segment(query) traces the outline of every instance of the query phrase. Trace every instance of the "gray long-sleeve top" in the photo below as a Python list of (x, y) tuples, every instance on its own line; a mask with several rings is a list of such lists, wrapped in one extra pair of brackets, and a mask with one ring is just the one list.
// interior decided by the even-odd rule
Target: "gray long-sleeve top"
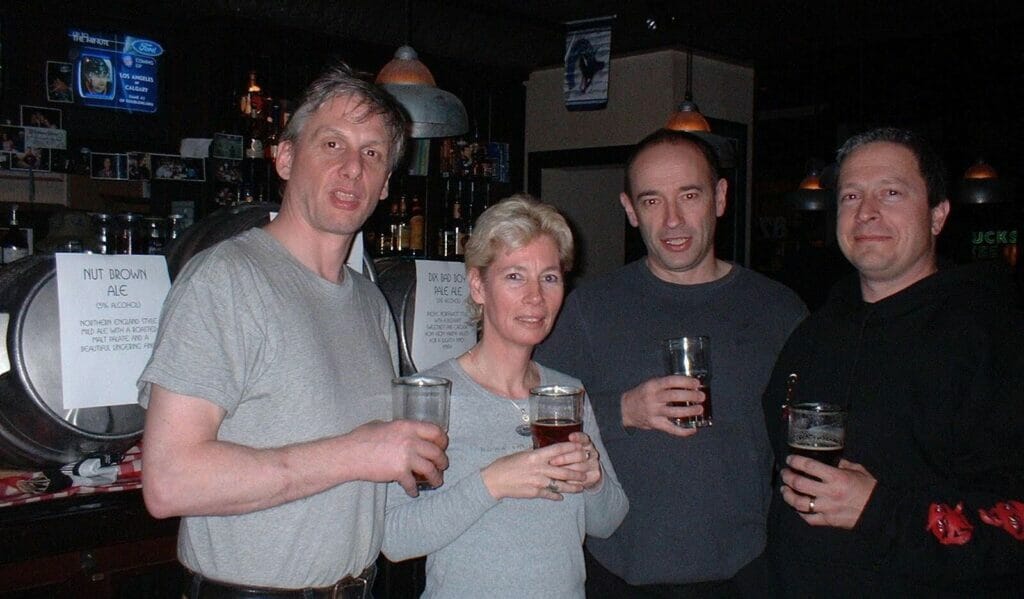
[[(531, 438), (517, 434), (515, 428), (521, 421), (520, 408), (527, 408), (527, 399), (513, 401), (490, 393), (471, 379), (454, 359), (428, 370), (429, 374), (453, 380), (448, 455), (450, 463), (443, 486), (410, 499), (397, 484), (389, 485), (383, 551), (388, 558), (396, 561), (427, 555), (425, 598), (485, 596), (494, 598), (536, 596), (584, 598), (585, 571), (581, 546), (586, 535), (606, 538), (620, 525), (628, 510), (628, 502), (605, 451), (588, 399), (584, 416), (584, 432), (590, 435), (601, 457), (604, 479), (597, 489), (576, 494), (566, 494), (561, 502), (544, 499), (493, 499), (482, 481), (481, 470), (498, 458), (532, 448)], [(580, 385), (578, 380), (541, 366), (541, 384)]]

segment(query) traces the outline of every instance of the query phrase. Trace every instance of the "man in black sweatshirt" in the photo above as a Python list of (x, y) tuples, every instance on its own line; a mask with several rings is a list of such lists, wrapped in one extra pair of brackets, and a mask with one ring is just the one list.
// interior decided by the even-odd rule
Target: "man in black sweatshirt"
[[(827, 303), (794, 331), (780, 356), (763, 400), (767, 424), (780, 472), (769, 515), (769, 555), (780, 595), (796, 597), (1019, 596), (1024, 570), (1024, 318), (1015, 305), (1011, 278), (992, 265), (939, 269), (934, 244), (950, 212), (941, 159), (913, 132), (881, 128), (851, 138), (839, 151), (837, 236), (842, 252), (857, 269), (857, 276), (836, 284)], [(837, 467), (788, 453), (784, 415), (788, 379), (795, 373), (797, 383), (788, 391), (793, 403), (829, 401), (848, 409), (844, 458)]]

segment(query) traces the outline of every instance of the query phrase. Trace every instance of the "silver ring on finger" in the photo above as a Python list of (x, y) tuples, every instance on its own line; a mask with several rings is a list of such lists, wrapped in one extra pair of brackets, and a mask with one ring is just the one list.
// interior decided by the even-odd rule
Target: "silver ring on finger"
[(551, 479), (549, 483), (546, 487), (547, 490), (553, 493), (558, 493), (559, 489), (557, 485), (557, 481), (553, 479)]
[(809, 500), (808, 511), (809, 514), (813, 514), (816, 513), (815, 506), (815, 501), (813, 498)]
[(586, 459), (589, 460), (590, 460), (592, 455), (590, 450), (588, 449), (589, 450), (585, 450)]

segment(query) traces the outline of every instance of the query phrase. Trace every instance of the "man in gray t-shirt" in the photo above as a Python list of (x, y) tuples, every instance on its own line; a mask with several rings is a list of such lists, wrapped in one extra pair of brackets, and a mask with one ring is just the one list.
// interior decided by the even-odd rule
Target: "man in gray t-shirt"
[(415, 473), (439, 486), (446, 463), (446, 434), (432, 423), (390, 421), (390, 381), (396, 369), (396, 333), (384, 298), (374, 285), (344, 265), (356, 233), (386, 193), (390, 174), (401, 154), (407, 121), (393, 98), (340, 64), (313, 82), (284, 132), (274, 167), (286, 184), (279, 216), (263, 229), (251, 230), (196, 255), (178, 276), (165, 304), (153, 357), (139, 379), (140, 403), (147, 407), (143, 492), (148, 510), (156, 517), (182, 516), (177, 555), (189, 571), (187, 597), (242, 595), (259, 589), (306, 590), (307, 596), (324, 596), (333, 585), (343, 590), (337, 597), (364, 597), (381, 543), (386, 482), (397, 481), (409, 494), (416, 494)]
[[(621, 526), (607, 539), (587, 538), (587, 596), (593, 599), (611, 598), (764, 596), (769, 583), (763, 554), (772, 457), (759, 401), (780, 348), (807, 310), (797, 296), (785, 287), (743, 267), (717, 258), (714, 251), (715, 224), (726, 208), (727, 180), (719, 177), (715, 152), (704, 140), (686, 133), (661, 129), (640, 142), (626, 168), (626, 188), (619, 198), (629, 222), (640, 230), (648, 256), (576, 289), (566, 300), (553, 332), (535, 353), (536, 360), (580, 379), (586, 385), (608, 454), (631, 505)], [(711, 339), (713, 426), (698, 429), (678, 427), (673, 421), (704, 413), (702, 405), (680, 406), (705, 400), (696, 378), (669, 375), (663, 340), (684, 335), (708, 335)]]

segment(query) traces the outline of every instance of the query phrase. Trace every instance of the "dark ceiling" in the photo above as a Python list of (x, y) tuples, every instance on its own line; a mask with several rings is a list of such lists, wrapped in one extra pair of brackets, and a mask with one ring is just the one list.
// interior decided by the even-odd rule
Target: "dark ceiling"
[(660, 48), (685, 48), (751, 65), (756, 72), (755, 139), (771, 136), (755, 148), (760, 172), (770, 171), (776, 154), (828, 157), (840, 138), (854, 129), (882, 122), (921, 128), (958, 154), (950, 157), (955, 165), (983, 152), (1019, 169), (1024, 145), (1024, 120), (1020, 119), (1017, 92), (1024, 84), (1024, 4), (1006, 0), (816, 0), (704, 0), (699, 2), (583, 0), (127, 0), (64, 0), (31, 4), (40, 9), (50, 5), (53, 14), (93, 9), (105, 15), (120, 14), (124, 19), (185, 23), (188, 27), (244, 21), (260, 27), (311, 32), (388, 49), (408, 42), (440, 73), (439, 84), (460, 64), (470, 67), (465, 73), (488, 70), (524, 80), (533, 68), (560, 64), (564, 50), (565, 22), (614, 15), (612, 50), (613, 56)]
[[(965, 153), (952, 159), (958, 163), (981, 151), (993, 155), (992, 146), (1012, 132), (1024, 140), (1016, 92), (1024, 81), (1024, 9), (1020, 2), (1001, 0), (860, 0), (856, 1), (804, 0), (706, 0), (698, 2), (583, 0), (459, 0), (353, 1), (193, 0), (195, 12), (213, 17), (230, 15), (265, 20), (284, 26), (330, 32), (341, 37), (391, 47), (408, 41), (424, 56), (528, 74), (533, 68), (560, 64), (564, 49), (565, 22), (614, 15), (612, 56), (658, 48), (685, 47), (752, 65), (757, 75), (756, 111), (763, 130), (786, 129), (778, 143), (806, 143), (806, 155), (825, 156), (849, 130), (882, 122), (917, 127)], [(761, 168), (770, 167), (771, 151), (760, 160)]]

